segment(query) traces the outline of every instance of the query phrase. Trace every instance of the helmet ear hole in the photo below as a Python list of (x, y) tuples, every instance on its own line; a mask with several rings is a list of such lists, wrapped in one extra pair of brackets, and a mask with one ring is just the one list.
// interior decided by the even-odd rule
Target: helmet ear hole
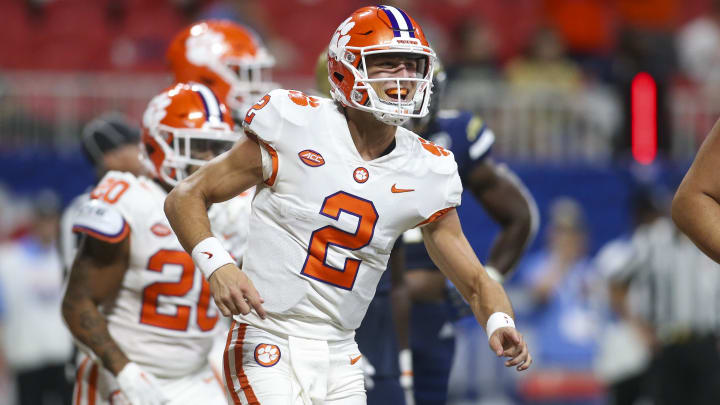
[(337, 81), (342, 82), (344, 80), (344, 76), (338, 72), (334, 72), (333, 75)]

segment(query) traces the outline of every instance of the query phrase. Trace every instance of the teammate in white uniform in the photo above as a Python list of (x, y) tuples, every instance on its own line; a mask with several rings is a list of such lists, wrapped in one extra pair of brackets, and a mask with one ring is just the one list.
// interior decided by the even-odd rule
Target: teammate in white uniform
[[(227, 105), (235, 122), (239, 126), (245, 113), (258, 98), (277, 86), (270, 80), (271, 68), (276, 64), (259, 37), (250, 28), (228, 20), (201, 20), (188, 26), (175, 35), (168, 48), (166, 58), (173, 74), (175, 82), (193, 82), (206, 84)], [(252, 188), (225, 202), (213, 205), (208, 214), (214, 233), (237, 262), (241, 263), (245, 248), (249, 225), (250, 205), (255, 192)], [(225, 333), (220, 333), (210, 356), (211, 364), (219, 373), (222, 369), (222, 358), (225, 345)], [(231, 321), (227, 319), (228, 329)]]
[(84, 356), (79, 367), (75, 390), (75, 404), (220, 404), (226, 402), (222, 385), (210, 369), (207, 357), (217, 331), (219, 314), (212, 302), (208, 285), (174, 235), (162, 210), (167, 192), (189, 172), (237, 141), (241, 136), (232, 130), (233, 124), (227, 109), (206, 86), (197, 84), (177, 84), (154, 98), (144, 114), (142, 141), (147, 157), (155, 168), (157, 178), (136, 177), (132, 174), (112, 171), (107, 174), (91, 194), (91, 200), (80, 211), (74, 226), (75, 231), (85, 234), (71, 272), (62, 311), (69, 328), (82, 347)]
[[(463, 235), (454, 207), (460, 203), (461, 185), (452, 154), (397, 125), (427, 113), (435, 55), (417, 24), (398, 8), (381, 6), (359, 9), (338, 27), (329, 46), (329, 76), (335, 101), (311, 97), (297, 91), (277, 90), (270, 92), (249, 110), (243, 123), (250, 139), (237, 143), (230, 152), (210, 162), (175, 187), (166, 200), (165, 211), (176, 234), (210, 282), (212, 292), (222, 313), (236, 316), (226, 347), (224, 373), (234, 404), (364, 404), (366, 400), (354, 332), (361, 321), (396, 238), (408, 229), (422, 225), (425, 242), (435, 262), (470, 303), (478, 321), (489, 326), (490, 346), (496, 354), (510, 357), (506, 364), (524, 371), (532, 361), (526, 345), (512, 323), (510, 304), (500, 284), (489, 278)], [(248, 245), (241, 272), (216, 238), (212, 237), (205, 207), (212, 202), (225, 200), (254, 185), (259, 186), (252, 207)]]

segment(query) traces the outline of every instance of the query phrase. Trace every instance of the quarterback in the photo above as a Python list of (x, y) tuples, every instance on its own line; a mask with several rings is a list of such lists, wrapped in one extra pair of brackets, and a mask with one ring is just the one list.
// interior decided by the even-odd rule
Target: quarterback
[[(384, 5), (358, 9), (337, 28), (328, 47), (328, 64), (333, 100), (311, 97), (294, 90), (272, 90), (247, 111), (243, 123), (247, 138), (179, 183), (165, 200), (165, 212), (179, 240), (209, 281), (211, 291), (223, 315), (235, 315), (225, 350), (224, 375), (234, 404), (365, 404), (366, 396), (354, 331), (362, 320), (396, 239), (409, 228), (421, 227), (430, 256), (467, 299), (478, 321), (487, 326), (491, 348), (499, 356), (510, 357), (506, 364), (527, 370), (532, 360), (521, 334), (514, 327), (510, 303), (500, 284), (490, 279), (463, 235), (454, 207), (460, 204), (461, 184), (453, 154), (399, 126), (407, 120), (427, 115), (435, 56), (419, 26), (402, 10)], [(241, 271), (211, 232), (206, 207), (213, 202), (224, 201), (255, 185), (247, 249)]]
[(62, 307), (63, 317), (82, 350), (74, 395), (76, 404), (121, 404), (144, 405), (175, 404), (222, 404), (227, 402), (222, 387), (209, 366), (208, 353), (219, 330), (219, 314), (211, 299), (209, 286), (173, 233), (163, 212), (163, 203), (168, 191), (192, 170), (232, 145), (241, 136), (234, 131), (229, 111), (205, 85), (178, 83), (152, 99), (143, 117), (142, 145), (147, 158), (155, 171), (155, 180), (125, 172), (110, 171), (102, 179), (76, 217), (73, 230), (84, 235), (72, 267)]

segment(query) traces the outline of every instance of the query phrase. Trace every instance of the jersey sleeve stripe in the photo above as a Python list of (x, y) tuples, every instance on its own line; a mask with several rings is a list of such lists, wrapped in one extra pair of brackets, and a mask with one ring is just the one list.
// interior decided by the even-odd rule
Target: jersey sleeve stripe
[(123, 219), (123, 224), (122, 228), (117, 234), (111, 235), (101, 232), (85, 226), (77, 225), (73, 226), (73, 232), (86, 234), (94, 238), (110, 243), (117, 243), (125, 239), (129, 233), (130, 229), (129, 225)]
[(422, 222), (416, 225), (416, 227), (425, 225), (435, 221), (439, 219), (444, 215), (455, 208), (456, 207), (449, 207), (440, 210), (431, 215), (429, 218)]
[(265, 182), (268, 186), (273, 186), (275, 182), (277, 176), (279, 163), (278, 159), (278, 155), (275, 149), (268, 144), (264, 142), (258, 138), (261, 144), (265, 149), (271, 157), (272, 161), (272, 173), (269, 177)]

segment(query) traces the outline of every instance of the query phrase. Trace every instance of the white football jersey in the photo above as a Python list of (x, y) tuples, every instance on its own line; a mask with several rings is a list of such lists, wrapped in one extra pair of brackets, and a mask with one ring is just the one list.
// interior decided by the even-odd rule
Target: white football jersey
[(144, 369), (160, 377), (172, 378), (187, 375), (207, 365), (207, 356), (219, 327), (225, 322), (218, 323), (219, 313), (211, 298), (209, 286), (175, 236), (163, 211), (163, 206), (167, 193), (157, 182), (144, 177), (135, 177), (132, 173), (108, 172), (91, 194), (91, 200), (83, 206), (76, 218), (73, 230), (109, 242), (118, 242), (129, 234), (130, 242), (130, 261), (117, 297), (101, 308), (107, 319), (109, 332), (126, 355)]
[(351, 137), (344, 114), (332, 100), (305, 96), (301, 91), (273, 90), (247, 112), (244, 123), (247, 133), (257, 135), (262, 146), (265, 183), (257, 188), (250, 220), (250, 235), (243, 267), (265, 301), (264, 308), (271, 314), (265, 322), (252, 312), (237, 319), (271, 331), (302, 337), (326, 340), (350, 338), (363, 318), (397, 237), (410, 228), (432, 221), (451, 208), (459, 205), (462, 188), (452, 154), (401, 127), (397, 127), (395, 148), (389, 153), (371, 161), (362, 160)]

